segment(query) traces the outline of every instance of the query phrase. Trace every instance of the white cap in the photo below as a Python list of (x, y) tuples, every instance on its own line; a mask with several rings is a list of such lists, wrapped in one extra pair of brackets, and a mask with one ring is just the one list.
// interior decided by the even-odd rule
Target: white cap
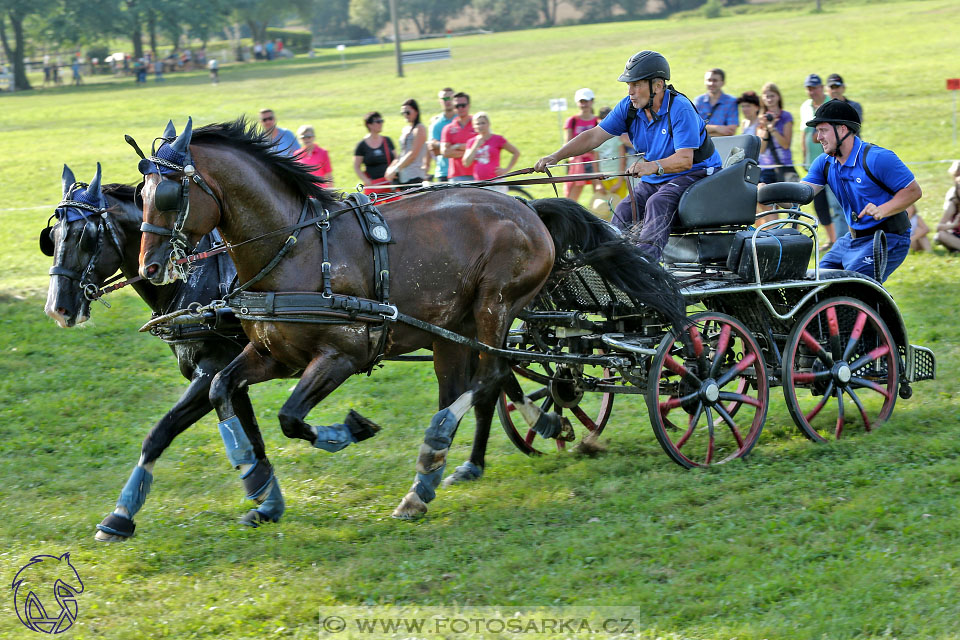
[(582, 88), (577, 90), (575, 94), (575, 102), (579, 102), (581, 100), (594, 100), (594, 94), (592, 90), (588, 88)]

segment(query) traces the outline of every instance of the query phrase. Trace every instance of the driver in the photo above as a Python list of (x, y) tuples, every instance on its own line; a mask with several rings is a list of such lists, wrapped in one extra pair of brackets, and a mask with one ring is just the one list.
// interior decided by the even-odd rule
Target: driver
[(922, 197), (922, 191), (912, 173), (893, 152), (864, 142), (858, 136), (861, 124), (859, 114), (849, 103), (832, 99), (820, 106), (813, 117), (806, 125), (815, 129), (815, 140), (822, 144), (824, 152), (814, 160), (804, 181), (812, 186), (816, 195), (827, 183), (838, 198), (849, 226), (849, 232), (838, 240), (820, 262), (820, 268), (853, 270), (870, 276), (882, 282), (906, 259), (910, 246), (910, 222), (905, 210)]
[(630, 229), (641, 222), (636, 242), (652, 258), (659, 261), (668, 238), (680, 198), (686, 189), (694, 183), (720, 169), (721, 161), (706, 130), (706, 125), (689, 99), (669, 85), (670, 69), (667, 60), (658, 52), (643, 50), (630, 57), (618, 80), (627, 83), (628, 93), (597, 126), (579, 134), (556, 151), (536, 162), (535, 170), (541, 171), (563, 159), (587, 153), (612, 137), (628, 132), (633, 146), (645, 156), (627, 168), (627, 174), (641, 179), (633, 188), (631, 194), (617, 205), (612, 223), (622, 229)]

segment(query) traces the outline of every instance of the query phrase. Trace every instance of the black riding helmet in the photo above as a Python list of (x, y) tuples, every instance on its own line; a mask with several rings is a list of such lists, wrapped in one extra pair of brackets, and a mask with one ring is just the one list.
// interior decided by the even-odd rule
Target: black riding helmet
[[(839, 155), (839, 147), (848, 136), (859, 134), (861, 123), (859, 115), (855, 109), (844, 100), (831, 100), (821, 105), (817, 110), (813, 119), (807, 121), (806, 126), (815, 128), (817, 124), (824, 123), (831, 124), (838, 142), (834, 155)], [(837, 130), (837, 125), (844, 125), (848, 128), (848, 132), (842, 139)]]
[(670, 79), (670, 67), (664, 56), (658, 52), (647, 50), (643, 50), (633, 55), (627, 62), (623, 73), (619, 76), (618, 81), (623, 82), (633, 82), (646, 79), (648, 81), (650, 97), (645, 109), (652, 109), (654, 96), (653, 87), (654, 79), (662, 78), (665, 82)]

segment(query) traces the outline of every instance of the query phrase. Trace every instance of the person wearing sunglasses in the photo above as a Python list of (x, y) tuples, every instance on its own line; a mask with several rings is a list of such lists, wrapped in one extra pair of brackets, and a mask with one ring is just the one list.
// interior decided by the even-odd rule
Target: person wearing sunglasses
[[(511, 171), (516, 164), (520, 154), (519, 150), (502, 136), (492, 132), (489, 117), (485, 111), (479, 111), (473, 117), (473, 124), (477, 133), (469, 142), (462, 160), (464, 165), (471, 169), (473, 180), (492, 180)], [(501, 168), (500, 164), (501, 150), (507, 150), (512, 156), (506, 168)], [(504, 193), (508, 193), (508, 187), (504, 185), (487, 187), (493, 190)]]
[(295, 135), (292, 131), (277, 126), (276, 118), (272, 109), (265, 108), (260, 110), (259, 114), (259, 118), (263, 135), (274, 142), (270, 150), (276, 153), (292, 156), (301, 148)]
[(856, 111), (860, 118), (861, 126), (863, 121), (863, 110), (861, 104), (845, 97), (845, 85), (843, 79), (839, 74), (833, 73), (828, 76), (827, 83), (831, 99), (843, 101), (850, 105)]
[(306, 166), (308, 171), (317, 177), (324, 178), (327, 183), (333, 183), (332, 168), (328, 152), (316, 144), (314, 126), (306, 124), (298, 128), (297, 135), (302, 147), (295, 156), (300, 163)]
[(453, 96), (454, 100), (455, 117), (454, 121), (444, 127), (441, 136), (441, 154), (450, 160), (448, 167), (448, 177), (450, 181), (473, 181), (472, 169), (464, 166), (462, 160), (467, 144), (476, 134), (469, 111), (470, 99), (466, 93), (460, 92)]
[(631, 177), (640, 178), (631, 188), (631, 194), (616, 206), (612, 224), (629, 232), (638, 246), (653, 260), (659, 261), (668, 238), (681, 196), (693, 184), (720, 169), (721, 161), (703, 120), (690, 100), (667, 83), (671, 76), (669, 64), (663, 54), (645, 49), (631, 56), (618, 80), (627, 84), (627, 94), (598, 125), (579, 134), (556, 151), (538, 160), (534, 168), (543, 171), (563, 159), (583, 154), (596, 148), (610, 138), (628, 133), (634, 148), (645, 156), (629, 166), (625, 172)]
[(430, 160), (426, 144), (427, 134), (426, 128), (420, 121), (420, 116), (418, 104), (415, 99), (408, 99), (401, 104), (401, 115), (405, 118), (406, 123), (398, 140), (400, 147), (399, 155), (387, 169), (385, 176), (388, 181), (403, 184), (412, 184), (424, 182), (427, 176), (426, 169)]
[(438, 97), (442, 111), (431, 119), (428, 126), (429, 134), (428, 146), (430, 154), (435, 160), (434, 179), (439, 182), (446, 182), (448, 175), (449, 159), (443, 156), (441, 152), (441, 137), (443, 128), (452, 122), (456, 116), (453, 99), (454, 89), (447, 87), (438, 92)]
[[(389, 137), (381, 135), (384, 121), (379, 112), (374, 111), (365, 115), (363, 121), (369, 133), (357, 144), (354, 154), (354, 169), (355, 173), (367, 187), (389, 183), (385, 176), (387, 169), (396, 157), (394, 142)], [(390, 193), (390, 189), (373, 189), (364, 189), (365, 193)]]

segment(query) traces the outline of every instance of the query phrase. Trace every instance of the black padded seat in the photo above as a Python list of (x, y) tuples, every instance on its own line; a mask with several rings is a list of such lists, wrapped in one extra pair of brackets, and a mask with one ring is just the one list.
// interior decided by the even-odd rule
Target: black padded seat
[(766, 184), (758, 190), (758, 203), (766, 205), (774, 205), (780, 203), (788, 204), (805, 205), (810, 203), (814, 197), (814, 192), (812, 187), (806, 183), (798, 182), (783, 182), (779, 183)]
[(757, 187), (760, 172), (756, 160), (759, 154), (759, 137), (748, 135), (713, 138), (723, 160), (734, 146), (745, 150), (745, 159), (698, 181), (686, 190), (679, 201), (678, 214), (673, 226), (675, 231), (681, 231), (730, 226), (740, 226), (752, 224), (755, 220), (757, 201)]

